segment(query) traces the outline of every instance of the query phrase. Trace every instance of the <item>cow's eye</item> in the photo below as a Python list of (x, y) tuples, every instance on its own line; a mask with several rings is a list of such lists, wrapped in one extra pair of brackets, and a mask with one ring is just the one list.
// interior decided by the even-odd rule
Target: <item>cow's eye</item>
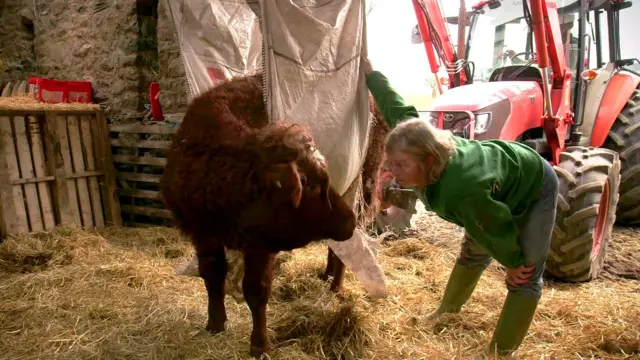
[(301, 182), (302, 186), (306, 186), (307, 184), (307, 177), (304, 175), (302, 175), (300, 179), (301, 179)]

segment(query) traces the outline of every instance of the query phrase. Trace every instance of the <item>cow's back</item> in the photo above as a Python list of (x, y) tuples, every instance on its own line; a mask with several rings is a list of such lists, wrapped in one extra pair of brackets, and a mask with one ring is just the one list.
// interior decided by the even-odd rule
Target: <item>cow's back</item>
[[(213, 88), (194, 99), (189, 105), (183, 121), (173, 139), (167, 157), (167, 161), (161, 182), (163, 198), (181, 228), (198, 230), (203, 227), (212, 226), (218, 221), (226, 223), (233, 221), (234, 209), (246, 201), (252, 189), (250, 182), (241, 183), (251, 175), (251, 161), (252, 155), (243, 144), (247, 136), (268, 124), (268, 120), (262, 98), (262, 77), (258, 75), (230, 80)], [(203, 213), (210, 215), (207, 219), (202, 218)]]

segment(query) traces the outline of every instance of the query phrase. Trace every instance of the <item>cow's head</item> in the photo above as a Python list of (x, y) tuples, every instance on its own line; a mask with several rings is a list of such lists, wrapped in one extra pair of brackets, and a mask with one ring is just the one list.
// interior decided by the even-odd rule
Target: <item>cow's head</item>
[(352, 238), (356, 225), (356, 216), (351, 208), (331, 186), (325, 195), (320, 184), (310, 181), (308, 177), (300, 171), (296, 163), (274, 165), (271, 172), (263, 174), (264, 179), (272, 182), (272, 186), (266, 189), (246, 208), (241, 217), (240, 224), (249, 237), (259, 241), (255, 246), (261, 246), (273, 251), (279, 251), (295, 249), (306, 245), (310, 242), (329, 238), (338, 241), (344, 241)]
[[(291, 199), (295, 208), (301, 197), (302, 181), (304, 180), (330, 205), (328, 193), (330, 180), (327, 164), (323, 156), (317, 148), (310, 135), (302, 126), (281, 122), (275, 122), (269, 126), (261, 129), (247, 141), (247, 145), (258, 157), (256, 168), (261, 186), (269, 190), (274, 190), (277, 196), (284, 195), (287, 190), (292, 190)], [(278, 192), (273, 189), (274, 184), (277, 187), (282, 186), (283, 179), (290, 187)]]
[(330, 238), (337, 241), (343, 241), (352, 237), (356, 224), (356, 218), (352, 209), (329, 184), (330, 181), (326, 163), (311, 141), (309, 135), (299, 131), (299, 127), (282, 127), (262, 129), (256, 140), (261, 144), (258, 164), (255, 170), (258, 182), (257, 198), (246, 208), (239, 223), (249, 236), (267, 240), (267, 244), (261, 244), (272, 250), (288, 250), (301, 247), (313, 241)]

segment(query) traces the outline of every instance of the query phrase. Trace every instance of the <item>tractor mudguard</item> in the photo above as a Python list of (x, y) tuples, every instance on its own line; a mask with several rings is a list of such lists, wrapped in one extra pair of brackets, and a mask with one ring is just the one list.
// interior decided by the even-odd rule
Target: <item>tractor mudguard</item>
[(596, 147), (601, 147), (604, 143), (616, 119), (635, 91), (640, 84), (640, 77), (634, 74), (625, 72), (620, 72), (612, 77), (603, 97), (594, 125), (590, 145)]

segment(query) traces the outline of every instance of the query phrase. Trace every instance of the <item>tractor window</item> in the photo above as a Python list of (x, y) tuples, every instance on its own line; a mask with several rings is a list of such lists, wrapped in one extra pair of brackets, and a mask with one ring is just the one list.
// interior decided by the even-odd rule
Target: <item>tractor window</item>
[[(567, 7), (559, 9), (559, 15), (562, 38), (566, 61), (567, 66), (571, 69), (573, 81), (577, 81), (578, 60), (580, 51), (579, 32), (579, 19), (575, 7)], [(586, 58), (585, 61), (585, 69), (592, 68), (590, 69), (598, 68), (597, 59), (597, 51), (596, 42), (599, 41), (603, 50), (602, 56), (604, 61), (608, 61), (608, 50), (607, 25), (605, 15), (601, 15), (600, 35), (596, 32), (595, 21), (595, 11), (591, 11), (587, 20), (585, 27), (586, 38), (585, 44), (590, 49), (584, 49)]]
[[(523, 15), (521, 0), (515, 0), (503, 3), (496, 9), (485, 9), (485, 13), (478, 17), (469, 55), (469, 60), (475, 64), (474, 81), (482, 82), (488, 80), (491, 73), (499, 68), (512, 65), (526, 65), (531, 59), (532, 55), (528, 49), (529, 41), (533, 41), (533, 36), (529, 37), (529, 29)], [(558, 13), (561, 26), (561, 39), (565, 51), (566, 65), (570, 68), (575, 80), (579, 53), (579, 15), (578, 0), (558, 0)], [(591, 36), (591, 46), (588, 66), (596, 67), (596, 55), (592, 29), (593, 17), (590, 23), (586, 24), (586, 31)]]
[(512, 65), (523, 65), (529, 63), (531, 56), (527, 49), (528, 29), (527, 24), (523, 17), (517, 18), (505, 23), (497, 25), (494, 19), (489, 16), (479, 16), (476, 25), (469, 55), (469, 60), (473, 62), (475, 66), (474, 82), (486, 82), (495, 69)]
[(578, 67), (579, 45), (579, 21), (576, 17), (574, 20), (571, 13), (566, 16), (559, 15), (561, 21), (560, 25), (561, 31), (561, 39), (563, 43), (564, 53), (566, 64), (571, 70), (573, 79), (576, 80), (576, 72)]
[[(625, 9), (620, 12), (620, 22), (619, 26), (620, 30), (620, 35), (621, 55), (622, 59), (640, 58), (640, 42), (636, 40), (638, 25), (638, 20), (640, 17), (640, 5), (636, 0), (631, 8)], [(629, 67), (630, 68), (636, 71), (640, 71), (640, 64), (636, 63)]]
[(507, 23), (495, 27), (493, 53), (493, 69), (510, 65), (522, 65), (527, 63), (532, 56), (527, 50), (527, 45), (528, 27), (524, 18), (519, 18)]

